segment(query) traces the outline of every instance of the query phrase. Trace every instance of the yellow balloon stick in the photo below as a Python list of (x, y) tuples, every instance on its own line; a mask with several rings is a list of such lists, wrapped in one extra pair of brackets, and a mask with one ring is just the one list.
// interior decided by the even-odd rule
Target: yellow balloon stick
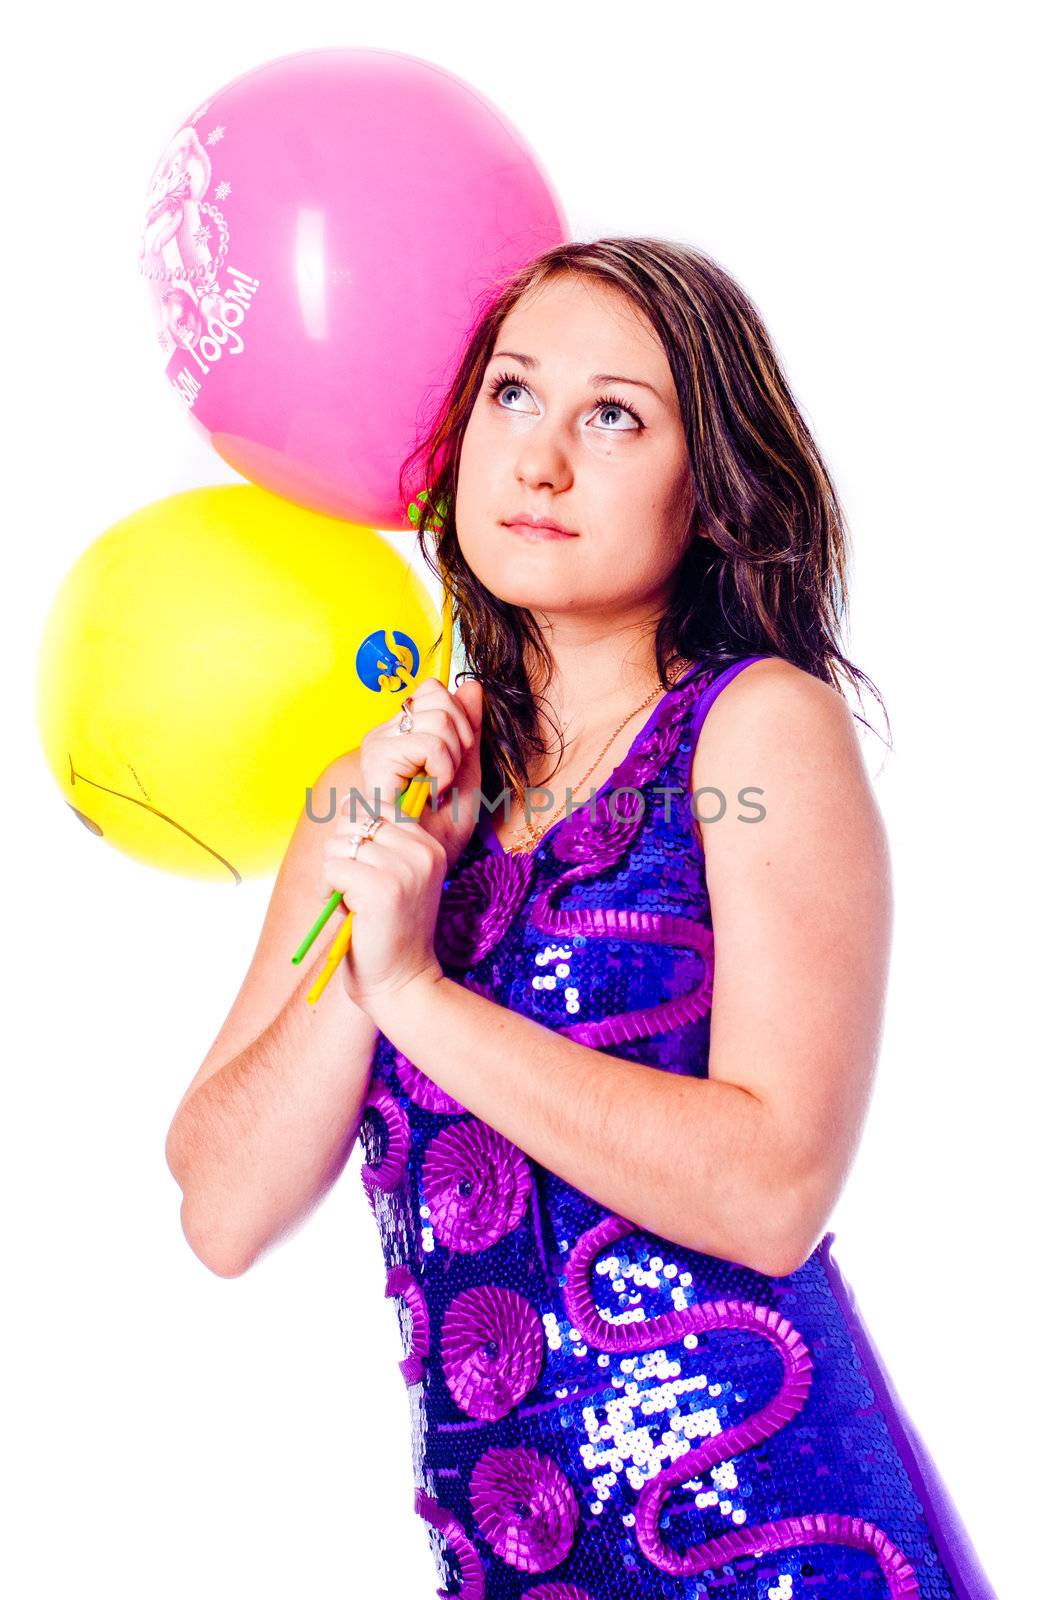
[[(307, 1002), (314, 1005), (349, 950), (354, 912), (349, 911), (331, 946), (321, 971), (307, 994)], [(452, 640), (452, 603), (450, 593), (444, 583), (441, 622), (440, 678), (446, 688), (449, 684)], [(401, 799), (401, 810), (414, 818), (419, 817), (431, 793), (431, 778), (423, 771), (412, 778)], [(342, 893), (334, 891), (318, 920), (292, 959), (295, 964), (300, 961), (337, 905), (342, 902)]]

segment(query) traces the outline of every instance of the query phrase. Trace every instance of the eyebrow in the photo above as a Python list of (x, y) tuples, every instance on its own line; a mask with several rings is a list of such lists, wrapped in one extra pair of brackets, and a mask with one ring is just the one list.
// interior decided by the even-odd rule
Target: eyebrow
[[(653, 385), (646, 381), (615, 374), (599, 373), (590, 375), (588, 385), (594, 387), (609, 383), (623, 383), (645, 388), (665, 403), (659, 392)], [(520, 362), (533, 371), (540, 366), (536, 358), (516, 352), (502, 350), (493, 352), (491, 359), (506, 357)]]

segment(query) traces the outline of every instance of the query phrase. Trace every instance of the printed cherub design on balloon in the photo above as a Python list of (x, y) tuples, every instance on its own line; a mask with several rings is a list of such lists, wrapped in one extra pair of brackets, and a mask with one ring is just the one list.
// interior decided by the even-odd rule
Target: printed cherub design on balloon
[(223, 213), (206, 197), (212, 174), (211, 158), (194, 126), (186, 123), (169, 141), (154, 171), (146, 196), (144, 225), (139, 245), (139, 269), (142, 276), (162, 286), (158, 292), (162, 339), (168, 355), (173, 348), (196, 344), (209, 318), (218, 315), (221, 297), (216, 280), (229, 247), (229, 230)]

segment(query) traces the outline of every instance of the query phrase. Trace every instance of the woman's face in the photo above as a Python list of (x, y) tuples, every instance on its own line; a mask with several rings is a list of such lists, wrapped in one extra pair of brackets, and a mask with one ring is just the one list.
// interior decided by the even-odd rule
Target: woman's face
[[(667, 601), (672, 577), (686, 547), (693, 506), (693, 487), (679, 404), (664, 348), (644, 315), (622, 293), (596, 280), (575, 277), (551, 279), (516, 305), (503, 322), (467, 427), (460, 457), (455, 510), (458, 541), (469, 567), (500, 600), (544, 614), (589, 613), (600, 619), (657, 614)], [(521, 515), (551, 519), (572, 533), (568, 538), (535, 540), (508, 524)]]

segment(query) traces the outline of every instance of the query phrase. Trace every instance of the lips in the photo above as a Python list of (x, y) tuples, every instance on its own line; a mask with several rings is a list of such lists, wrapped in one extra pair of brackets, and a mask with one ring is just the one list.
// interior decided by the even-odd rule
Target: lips
[(552, 522), (535, 522), (522, 519), (516, 519), (503, 524), (513, 532), (535, 541), (572, 538), (576, 535)]

